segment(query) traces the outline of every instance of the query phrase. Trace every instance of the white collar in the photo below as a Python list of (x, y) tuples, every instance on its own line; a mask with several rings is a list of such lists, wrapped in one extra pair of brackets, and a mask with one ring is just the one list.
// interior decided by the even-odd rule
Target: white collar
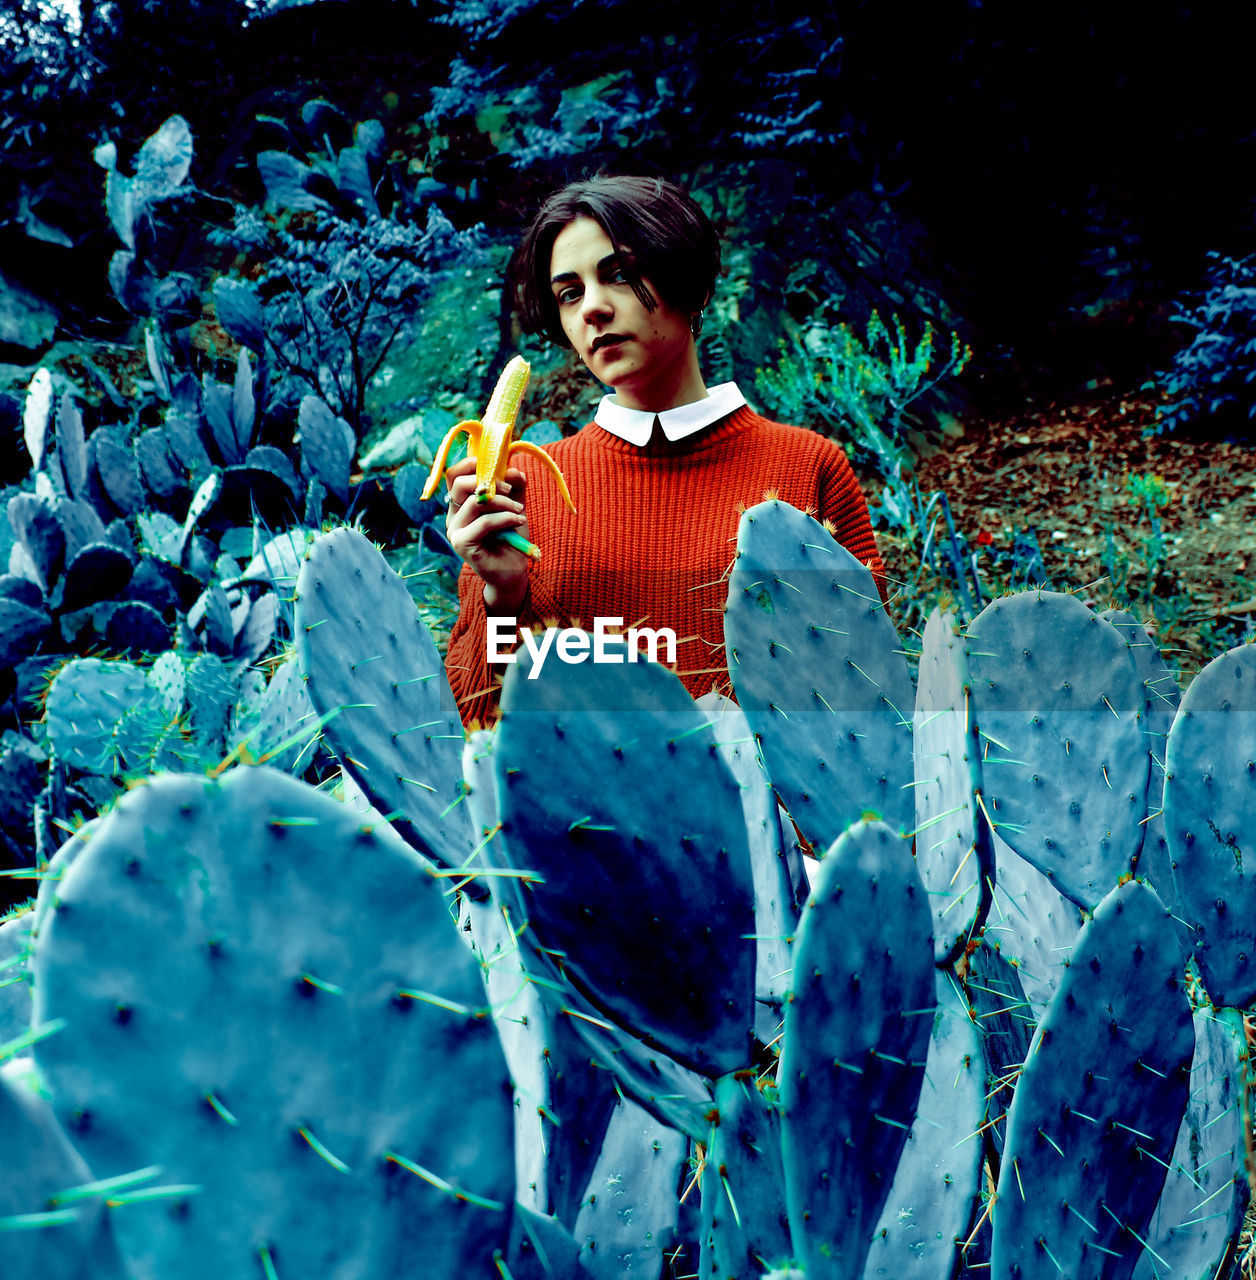
[(620, 438), (638, 447), (645, 446), (651, 438), (655, 421), (659, 421), (664, 437), (669, 441), (676, 441), (694, 434), (746, 404), (744, 397), (734, 382), (727, 382), (708, 389), (706, 398), (656, 414), (624, 407), (615, 402), (611, 395), (604, 396), (599, 403), (594, 419), (598, 425)]

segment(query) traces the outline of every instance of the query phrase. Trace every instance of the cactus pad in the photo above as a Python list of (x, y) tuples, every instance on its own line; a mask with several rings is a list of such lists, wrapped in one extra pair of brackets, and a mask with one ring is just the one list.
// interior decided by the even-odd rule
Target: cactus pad
[(419, 852), (446, 867), (459, 867), (471, 857), (477, 841), (463, 797), (461, 758), (464, 735), (439, 655), (404, 583), (362, 533), (343, 527), (317, 538), (309, 549), (297, 583), (295, 648), (311, 702), (321, 716), (330, 717), (325, 729), (326, 740), (375, 805)]
[(1256, 997), (1256, 946), (1251, 925), (1256, 915), (1256, 857), (1249, 838), (1256, 825), (1256, 668), (1250, 647), (1241, 646), (1212, 660), (1194, 679), (1181, 700), (1167, 743), (1164, 815), (1180, 914), (1195, 930), (1195, 955), (1211, 999), (1216, 1004), (1246, 1008)]
[(821, 849), (869, 810), (902, 832), (913, 827), (911, 739), (912, 684), (898, 637), (887, 616), (871, 574), (815, 520), (787, 504), (771, 500), (748, 509), (740, 519), (736, 558), (729, 581), (724, 630), (730, 680), (754, 732), (773, 784), (805, 838)]
[(115, 1220), (121, 1244), (137, 1277), (264, 1277), (268, 1265), (280, 1276), (392, 1277), (421, 1253), (432, 1274), (487, 1275), (494, 1249), (506, 1245), (514, 1186), (509, 1079), (484, 1003), (484, 986), (450, 919), (443, 887), (400, 841), (363, 831), (346, 807), (273, 769), (233, 769), (216, 781), (168, 774), (128, 793), (79, 852), (59, 886), (57, 907), (41, 928), (34, 965), (36, 1019), (67, 1024), (37, 1048), (59, 1118), (98, 1178), (158, 1165), (181, 1194), (129, 1208)]
[(984, 740), (982, 766), (985, 798), (998, 832), (1018, 853), (1050, 878), (1061, 893), (1090, 910), (1129, 870), (1141, 847), (1150, 759), (1142, 719), (1146, 693), (1121, 634), (1072, 596), (1042, 591), (1022, 593), (990, 603), (968, 627), (968, 662), (978, 725)]
[(1011, 1104), (993, 1219), (991, 1275), (996, 1280), (1036, 1280), (1063, 1275), (1116, 1280), (1130, 1275), (1162, 1189), (1180, 1119), (1187, 1103), (1194, 1036), (1190, 1009), (1180, 976), (1184, 961), (1164, 906), (1148, 886), (1130, 880), (1108, 893), (1078, 937), (1069, 965), (1035, 1035)]
[(861, 1272), (916, 1111), (936, 1009), (931, 921), (928, 901), (907, 844), (881, 823), (861, 823), (840, 837), (821, 862), (795, 943), (793, 993), (786, 1007), (784, 1046), (779, 1066), (783, 1154), (794, 1256), (803, 1262), (809, 1280), (845, 1280)]
[(753, 886), (739, 789), (715, 750), (713, 729), (676, 677), (656, 663), (550, 664), (534, 680), (526, 653), (506, 680), (495, 757), (503, 839), (512, 864), (539, 877), (528, 903), (531, 945), (561, 955), (561, 966), (574, 985), (614, 1020), (693, 1069), (715, 1076), (746, 1065), (751, 1055), (755, 964)]

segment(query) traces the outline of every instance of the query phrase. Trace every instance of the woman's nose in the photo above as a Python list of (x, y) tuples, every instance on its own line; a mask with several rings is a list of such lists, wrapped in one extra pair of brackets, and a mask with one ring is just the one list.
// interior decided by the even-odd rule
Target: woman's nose
[(582, 315), (587, 320), (598, 318), (603, 318), (610, 314), (610, 294), (598, 283), (591, 283), (586, 285), (582, 300)]

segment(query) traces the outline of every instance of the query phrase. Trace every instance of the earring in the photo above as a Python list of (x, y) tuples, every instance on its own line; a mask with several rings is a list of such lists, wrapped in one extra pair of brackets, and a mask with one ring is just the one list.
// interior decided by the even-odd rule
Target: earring
[(700, 309), (690, 317), (689, 326), (692, 336), (696, 339), (702, 331), (704, 315), (704, 310)]

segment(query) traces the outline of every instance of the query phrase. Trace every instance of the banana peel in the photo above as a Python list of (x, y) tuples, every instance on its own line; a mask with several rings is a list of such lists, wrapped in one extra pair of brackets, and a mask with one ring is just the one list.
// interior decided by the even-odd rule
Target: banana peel
[[(553, 473), (565, 504), (574, 515), (576, 510), (561, 471), (550, 455), (530, 442), (514, 439), (513, 433), (520, 405), (530, 377), (530, 364), (520, 356), (513, 356), (500, 374), (483, 419), (460, 421), (446, 434), (437, 451), (422, 497), (427, 500), (435, 494), (445, 470), (449, 451), (459, 436), (465, 434), (468, 440), (468, 453), (476, 462), (475, 500), (484, 504), (496, 493), (498, 481), (504, 478), (512, 454), (521, 452), (537, 458)], [(506, 542), (534, 558), (540, 558), (540, 549), (512, 530), (499, 535)]]

